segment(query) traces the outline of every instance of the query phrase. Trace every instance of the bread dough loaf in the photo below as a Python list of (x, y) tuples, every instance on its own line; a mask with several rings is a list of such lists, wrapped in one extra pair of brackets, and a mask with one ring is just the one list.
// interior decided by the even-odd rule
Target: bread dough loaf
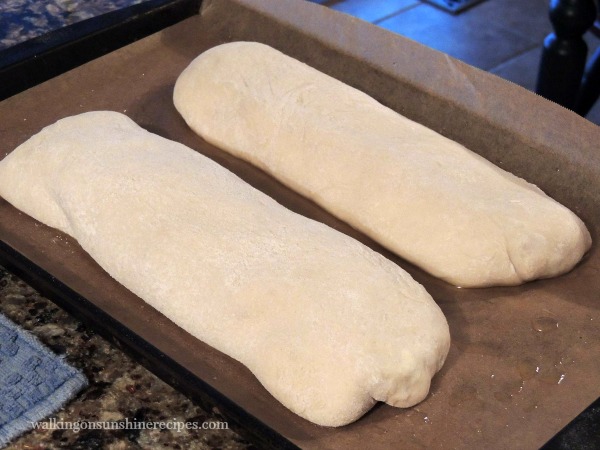
[(299, 415), (320, 425), (339, 426), (356, 420), (379, 400), (398, 407), (412, 406), (426, 397), (432, 376), (441, 368), (449, 348), (449, 332), (445, 317), (424, 288), (399, 267), (357, 241), (322, 224), (293, 213), (214, 162), (184, 146), (145, 131), (124, 115), (113, 112), (92, 112), (60, 120), (29, 139), (0, 162), (0, 195), (25, 213), (76, 238), (80, 245), (115, 279), (194, 336), (245, 364), (275, 398)]
[(558, 275), (572, 269), (591, 245), (591, 238), (584, 224), (573, 213), (544, 194), (541, 190), (501, 169), (455, 142), (385, 107), (367, 95), (265, 45), (252, 42), (234, 42), (212, 48), (195, 59), (177, 80), (174, 93), (175, 106), (192, 129), (209, 142), (256, 165), (399, 255), (434, 275), (458, 286), (469, 287), (518, 284), (530, 280)]

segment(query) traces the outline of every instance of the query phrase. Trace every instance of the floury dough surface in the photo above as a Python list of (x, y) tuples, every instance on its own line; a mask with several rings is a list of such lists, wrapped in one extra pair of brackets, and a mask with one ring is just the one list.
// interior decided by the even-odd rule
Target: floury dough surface
[(291, 212), (212, 161), (182, 145), (147, 132), (124, 115), (113, 112), (93, 112), (62, 119), (29, 139), (0, 162), (0, 195), (23, 212), (76, 238), (79, 243), (111, 276), (192, 335), (245, 364), (272, 395), (292, 411), (320, 425), (341, 426), (357, 419), (379, 400), (401, 408), (414, 405), (427, 396), (431, 378), (442, 366), (449, 347), (449, 330), (444, 316), (427, 292), (402, 269), (360, 243), (324, 225)]
[(174, 95), (175, 106), (192, 129), (209, 142), (256, 165), (396, 253), (434, 275), (458, 286), (471, 287), (519, 284), (530, 280), (555, 276), (571, 270), (591, 245), (590, 234), (579, 218), (533, 185), (501, 169), (460, 145), (382, 105), (367, 95), (265, 45), (253, 42), (234, 42), (212, 48), (195, 59), (177, 80)]

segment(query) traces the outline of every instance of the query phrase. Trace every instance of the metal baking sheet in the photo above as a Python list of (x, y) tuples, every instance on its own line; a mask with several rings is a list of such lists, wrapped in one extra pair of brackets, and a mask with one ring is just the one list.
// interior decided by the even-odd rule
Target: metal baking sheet
[[(31, 219), (0, 199), (0, 253), (5, 261), (34, 281), (39, 280), (70, 308), (113, 333), (147, 360), (148, 365), (192, 395), (202, 392), (223, 405), (243, 425), (273, 445), (295, 445), (305, 448), (362, 448), (367, 441), (370, 448), (424, 448), (437, 447), (534, 448), (542, 445), (600, 395), (600, 256), (597, 243), (600, 236), (600, 132), (598, 127), (562, 108), (505, 81), (377, 27), (311, 3), (298, 0), (205, 0), (201, 14), (57, 77), (0, 103), (0, 159), (43, 127), (63, 117), (91, 110), (115, 110), (125, 113), (146, 129), (184, 144), (208, 156), (292, 210), (325, 223), (360, 240), (410, 272), (429, 291), (447, 316), (453, 341), (446, 365), (433, 381), (430, 396), (418, 406), (405, 410), (379, 405), (355, 423), (338, 429), (319, 427), (294, 415), (268, 394), (245, 367), (195, 339), (115, 282), (70, 238)], [(252, 166), (208, 144), (189, 130), (172, 105), (172, 89), (177, 76), (197, 54), (216, 44), (236, 40), (262, 41), (366, 92), (388, 106), (460, 142), (504, 168), (531, 181), (577, 213), (587, 224), (595, 241), (591, 251), (574, 271), (561, 277), (509, 288), (457, 289), (420, 271)]]

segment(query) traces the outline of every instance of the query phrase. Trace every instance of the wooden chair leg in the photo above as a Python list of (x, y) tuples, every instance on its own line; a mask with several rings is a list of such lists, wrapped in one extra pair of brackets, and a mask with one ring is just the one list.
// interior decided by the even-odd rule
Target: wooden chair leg
[(583, 77), (579, 94), (575, 107), (575, 112), (583, 116), (584, 116), (588, 113), (600, 96), (600, 49), (599, 47), (591, 58)]
[(593, 25), (596, 15), (596, 8), (594, 0), (550, 0), (550, 18), (554, 31), (545, 39), (539, 71), (536, 89), (537, 93), (568, 108), (574, 109), (584, 70), (587, 53), (587, 46), (581, 36)]

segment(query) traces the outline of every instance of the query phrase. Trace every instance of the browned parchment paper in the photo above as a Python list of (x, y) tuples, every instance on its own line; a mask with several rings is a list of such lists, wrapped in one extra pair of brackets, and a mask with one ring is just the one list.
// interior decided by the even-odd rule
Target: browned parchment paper
[[(374, 26), (300, 0), (205, 0), (202, 14), (56, 78), (0, 103), (0, 158), (43, 127), (65, 116), (91, 110), (107, 109), (125, 112), (142, 126), (158, 134), (181, 142), (211, 157), (292, 210), (325, 223), (364, 242), (409, 271), (431, 293), (449, 319), (453, 343), (444, 369), (434, 378), (429, 398), (412, 409), (404, 410), (380, 405), (356, 423), (337, 429), (320, 428), (292, 414), (274, 400), (244, 367), (188, 335), (107, 276), (73, 240), (35, 222), (0, 199), (0, 238), (124, 324), (195, 374), (299, 446), (306, 448), (536, 448), (548, 440), (600, 394), (600, 254), (598, 250), (600, 223), (600, 129), (570, 112), (516, 86)], [(392, 108), (464, 144), (504, 168), (535, 183), (580, 215), (592, 232), (595, 245), (577, 269), (564, 276), (510, 288), (458, 289), (431, 277), (398, 258), (253, 167), (205, 143), (188, 129), (172, 105), (172, 89), (179, 72), (200, 52), (219, 43), (233, 40), (254, 40), (267, 43), (366, 92)]]

